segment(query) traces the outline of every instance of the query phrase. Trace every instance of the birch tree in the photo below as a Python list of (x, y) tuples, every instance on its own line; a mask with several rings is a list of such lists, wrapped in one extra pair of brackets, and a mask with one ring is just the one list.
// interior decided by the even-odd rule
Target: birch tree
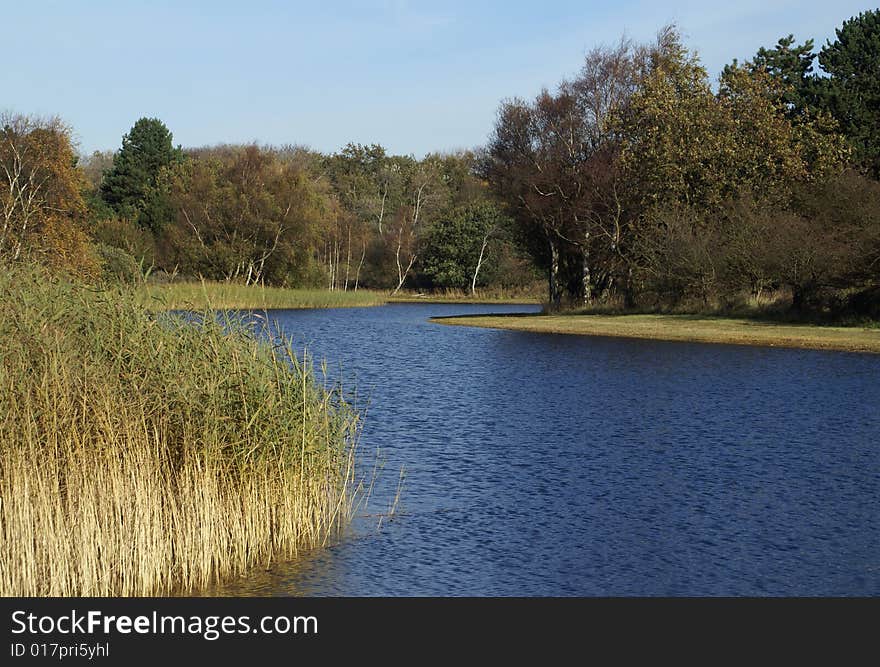
[[(226, 281), (239, 281), (249, 284), (269, 282), (276, 284), (303, 279), (308, 273), (308, 265), (314, 254), (322, 254), (329, 276), (336, 282), (342, 253), (341, 242), (331, 227), (334, 214), (332, 201), (308, 175), (294, 163), (280, 159), (272, 151), (253, 146), (220, 148), (211, 153), (204, 151), (181, 168), (173, 183), (172, 202), (178, 219), (164, 237), (163, 245), (169, 249), (164, 259), (166, 264), (179, 267), (183, 272)], [(331, 247), (320, 248), (320, 241)]]
[(44, 119), (16, 114), (5, 114), (0, 117), (0, 254), (14, 261), (26, 256), (90, 277), (97, 275), (97, 261), (84, 230), (86, 208), (82, 196), (85, 183), (82, 173), (76, 168), (76, 157), (70, 137), (70, 130), (57, 118)]
[(389, 230), (388, 241), (393, 253), (396, 271), (396, 285), (391, 294), (396, 294), (403, 286), (422, 250), (423, 231), (439, 210), (443, 202), (443, 189), (437, 162), (430, 156), (419, 162), (410, 160), (405, 171), (405, 194), (404, 201), (394, 217), (393, 228)]
[(442, 216), (431, 228), (427, 235), (421, 269), (431, 280), (434, 286), (444, 288), (466, 289), (475, 295), (481, 273), (492, 255), (492, 244), (510, 224), (496, 206), (488, 201), (480, 201), (455, 208), (447, 215)]

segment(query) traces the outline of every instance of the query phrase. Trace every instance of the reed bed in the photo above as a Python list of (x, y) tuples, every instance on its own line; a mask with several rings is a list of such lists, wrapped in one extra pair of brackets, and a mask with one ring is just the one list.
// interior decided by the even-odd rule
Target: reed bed
[(427, 291), (402, 290), (396, 294), (387, 296), (390, 303), (423, 303), (427, 302), (444, 303), (503, 304), (507, 303), (520, 304), (538, 304), (542, 303), (544, 284), (534, 285), (508, 288), (502, 287), (483, 288), (472, 294), (469, 290), (451, 289), (438, 289)]
[(358, 307), (383, 305), (388, 300), (384, 293), (367, 290), (357, 290), (294, 289), (205, 281), (201, 282), (176, 282), (161, 284), (146, 284), (139, 286), (138, 293), (142, 304), (149, 308), (159, 307), (175, 310), (203, 310), (209, 307), (218, 310), (247, 309), (296, 309)]
[(132, 293), (97, 290), (51, 278), (39, 271), (4, 267), (0, 279), (0, 594), (7, 596), (135, 596), (188, 593), (332, 540), (350, 521), (357, 495), (353, 470), (358, 418), (339, 393), (319, 380), (308, 361), (298, 361), (289, 344), (275, 338), (270, 345), (243, 324), (211, 314), (184, 318), (167, 314), (151, 315)]

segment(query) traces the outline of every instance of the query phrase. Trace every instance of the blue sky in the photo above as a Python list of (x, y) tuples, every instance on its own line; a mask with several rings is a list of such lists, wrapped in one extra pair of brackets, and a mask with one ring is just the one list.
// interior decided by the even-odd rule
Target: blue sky
[(714, 77), (732, 58), (746, 59), (787, 33), (822, 44), (846, 18), (872, 7), (861, 3), (769, 0), (649, 2), (535, 1), (484, 2), (383, 0), (310, 2), (251, 0), (125, 2), (100, 0), (0, 2), (7, 65), (0, 70), (0, 109), (60, 116), (73, 127), (82, 152), (119, 147), (122, 136), (140, 116), (160, 117), (174, 133), (176, 143), (195, 146), (225, 142), (296, 143), (331, 152), (350, 142), (381, 143), (392, 152), (421, 155), (429, 151), (471, 147), (483, 143), (490, 132), (499, 102), (505, 97), (529, 97), (577, 71), (585, 53), (594, 46), (616, 42), (622, 34), (646, 41), (664, 24), (675, 21)]

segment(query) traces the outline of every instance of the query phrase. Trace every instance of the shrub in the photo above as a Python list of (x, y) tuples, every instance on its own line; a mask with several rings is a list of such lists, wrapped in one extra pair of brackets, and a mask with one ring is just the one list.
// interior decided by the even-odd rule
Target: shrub
[(142, 275), (140, 268), (135, 258), (123, 250), (101, 243), (96, 246), (100, 258), (103, 278), (105, 282), (110, 283), (115, 282), (129, 284), (140, 282)]

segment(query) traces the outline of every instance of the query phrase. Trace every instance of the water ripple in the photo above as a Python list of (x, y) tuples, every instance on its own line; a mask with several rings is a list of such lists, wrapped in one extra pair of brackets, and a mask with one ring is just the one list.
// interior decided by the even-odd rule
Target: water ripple
[(377, 512), (389, 507), (401, 465), (407, 473), (400, 515), (377, 531), (374, 518), (359, 521), (352, 535), (335, 546), (233, 583), (225, 593), (274, 595), (880, 595), (880, 357), (841, 353), (564, 336), (440, 326), (426, 321), (429, 316), (473, 312), (523, 311), (525, 307), (416, 305), (322, 311), (277, 311), (272, 314), (296, 343), (328, 361), (330, 372), (370, 401), (361, 450), (383, 450), (387, 468), (370, 504)]

